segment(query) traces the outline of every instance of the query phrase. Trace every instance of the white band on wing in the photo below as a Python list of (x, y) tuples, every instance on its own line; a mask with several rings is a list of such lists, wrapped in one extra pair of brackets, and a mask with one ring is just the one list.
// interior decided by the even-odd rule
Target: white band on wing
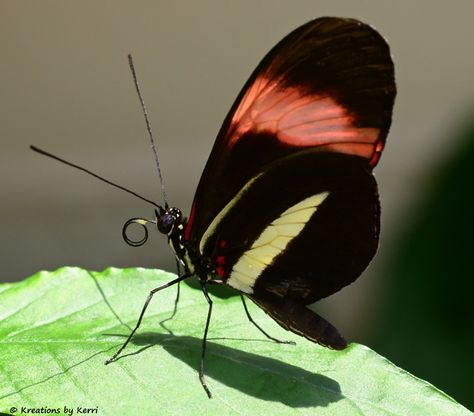
[(242, 292), (251, 294), (256, 281), (261, 274), (287, 246), (294, 238), (298, 236), (322, 202), (327, 198), (329, 192), (325, 191), (307, 198), (283, 212), (280, 216), (268, 225), (254, 242), (250, 248), (239, 259), (232, 269), (227, 284)]
[(237, 194), (218, 214), (214, 219), (206, 230), (201, 239), (199, 245), (200, 253), (204, 255), (204, 249), (208, 239), (214, 232), (217, 226), (233, 207), (247, 191), (250, 187), (263, 173), (260, 173), (247, 182), (241, 190)]

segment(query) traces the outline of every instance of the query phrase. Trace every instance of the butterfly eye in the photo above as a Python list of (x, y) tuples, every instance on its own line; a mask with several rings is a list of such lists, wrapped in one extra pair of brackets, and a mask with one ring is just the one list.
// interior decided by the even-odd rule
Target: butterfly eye
[(158, 217), (157, 221), (157, 225), (160, 232), (164, 234), (169, 234), (173, 227), (175, 221), (175, 217), (171, 214), (170, 213), (166, 213)]

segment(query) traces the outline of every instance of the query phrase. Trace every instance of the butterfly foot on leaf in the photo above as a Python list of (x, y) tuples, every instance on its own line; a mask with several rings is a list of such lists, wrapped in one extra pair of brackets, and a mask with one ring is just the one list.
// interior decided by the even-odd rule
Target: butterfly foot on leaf
[(282, 340), (272, 337), (265, 333), (265, 334), (269, 339), (278, 344), (296, 345), (296, 342), (291, 340)]
[(291, 345), (296, 345), (296, 342), (294, 341), (290, 341), (276, 340), (276, 343)]

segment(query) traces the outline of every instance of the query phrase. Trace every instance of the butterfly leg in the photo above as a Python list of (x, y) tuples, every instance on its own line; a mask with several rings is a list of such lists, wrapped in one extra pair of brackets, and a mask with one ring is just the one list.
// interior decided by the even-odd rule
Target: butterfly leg
[[(173, 319), (177, 312), (177, 306), (179, 301), (180, 295), (180, 282), (178, 282), (176, 286), (177, 286), (176, 298), (175, 298), (173, 310), (172, 315), (167, 318), (166, 318), (160, 322), (160, 325), (166, 330), (170, 332), (170, 330), (168, 330), (164, 324), (166, 322), (172, 319)], [(176, 259), (176, 261), (177, 275), (180, 276), (181, 274), (181, 268), (178, 259)]]
[[(177, 311), (177, 306), (179, 301), (180, 295), (180, 282), (178, 282), (177, 285), (177, 290), (176, 295), (173, 312), (170, 318), (168, 319), (172, 319), (175, 315)], [(177, 275), (180, 276), (181, 274), (181, 268), (178, 259), (176, 259), (176, 261)]]
[(256, 326), (267, 338), (277, 343), (286, 344), (296, 345), (297, 344), (293, 341), (285, 341), (277, 339), (271, 336), (256, 323), (251, 316), (248, 309), (243, 295), (240, 295), (243, 305), (246, 314), (250, 322)]
[(171, 319), (176, 315), (178, 302), (179, 302), (180, 294), (180, 282), (177, 283), (176, 299), (175, 297), (174, 308), (172, 314), (168, 319)]
[(139, 317), (137, 322), (134, 328), (124, 343), (114, 355), (109, 359), (105, 361), (105, 365), (106, 365), (116, 360), (116, 359), (120, 354), (126, 347), (138, 329), (141, 324), (143, 317), (148, 306), (155, 293), (171, 286), (178, 283), (187, 278), (191, 275), (183, 275), (157, 288), (151, 290), (146, 300)]
[(207, 337), (210, 321), (212, 310), (213, 303), (208, 293), (206, 288), (205, 283), (201, 282), (201, 287), (209, 306), (208, 312), (202, 344), (202, 349), (200, 365), (199, 376), (200, 381), (209, 398), (212, 398), (212, 395), (210, 391), (204, 378), (204, 364), (206, 348), (207, 341)]

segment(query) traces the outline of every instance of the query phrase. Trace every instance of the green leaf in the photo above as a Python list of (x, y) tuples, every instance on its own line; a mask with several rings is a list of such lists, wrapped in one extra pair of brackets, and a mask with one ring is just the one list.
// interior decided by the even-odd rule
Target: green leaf
[(209, 400), (199, 382), (197, 373), (201, 351), (201, 339), (207, 312), (207, 304), (203, 296), (183, 284), (177, 315), (173, 319), (163, 322), (172, 312), (176, 289), (170, 288), (159, 293), (153, 299), (139, 332), (118, 361), (105, 367), (104, 361), (116, 351), (134, 325), (149, 290), (173, 278), (168, 272), (140, 269), (108, 269), (101, 273), (90, 272), (76, 268), (64, 268), (52, 273), (41, 272), (20, 283), (0, 285), (0, 412), (8, 412), (14, 406), (21, 415), (22, 407), (63, 412), (65, 405), (77, 414), (77, 407), (97, 409), (93, 414), (106, 415), (294, 415), (469, 415), (469, 411), (428, 383), (409, 374), (363, 345), (352, 344), (344, 351), (332, 351), (283, 330), (254, 305), (249, 305), (255, 320), (274, 336), (298, 342), (296, 346), (276, 344), (267, 340), (247, 319), (238, 298), (223, 299), (215, 298), (205, 368), (207, 380), (214, 397)]

